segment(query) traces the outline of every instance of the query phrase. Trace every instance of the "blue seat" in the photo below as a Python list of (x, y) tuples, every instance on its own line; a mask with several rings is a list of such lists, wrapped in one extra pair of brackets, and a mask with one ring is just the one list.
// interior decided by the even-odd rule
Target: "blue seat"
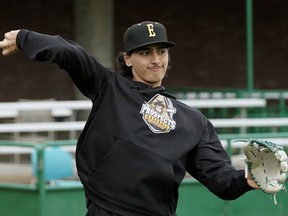
[[(45, 181), (49, 181), (48, 182), (53, 180), (60, 179), (70, 178), (74, 176), (74, 166), (73, 159), (72, 155), (65, 151), (59, 147), (53, 147), (45, 149), (44, 154), (44, 175)], [(37, 176), (37, 155), (36, 151), (33, 151), (31, 159), (32, 159), (33, 173), (34, 176)]]

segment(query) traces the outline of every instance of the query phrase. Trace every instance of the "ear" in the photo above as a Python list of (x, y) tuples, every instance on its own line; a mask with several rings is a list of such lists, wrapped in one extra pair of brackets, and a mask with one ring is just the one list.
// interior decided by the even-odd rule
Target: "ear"
[(130, 57), (132, 57), (126, 53), (123, 53), (123, 56), (125, 63), (127, 67), (131, 67), (132, 66), (131, 59)]

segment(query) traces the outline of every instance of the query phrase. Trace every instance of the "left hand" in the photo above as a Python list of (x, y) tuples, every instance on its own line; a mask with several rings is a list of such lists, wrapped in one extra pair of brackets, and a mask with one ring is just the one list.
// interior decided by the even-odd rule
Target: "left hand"
[(252, 178), (250, 173), (247, 169), (246, 173), (247, 171), (246, 175), (246, 179), (249, 186), (255, 189), (260, 189), (260, 188)]
[(247, 178), (247, 182), (249, 186), (255, 189), (260, 189), (260, 187), (256, 184), (254, 180), (250, 179)]

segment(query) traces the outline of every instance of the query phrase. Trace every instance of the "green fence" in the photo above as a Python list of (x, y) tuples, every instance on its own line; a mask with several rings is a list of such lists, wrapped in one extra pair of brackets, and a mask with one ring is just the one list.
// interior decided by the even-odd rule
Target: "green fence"
[[(18, 215), (25, 216), (64, 216), (62, 215), (76, 216), (85, 215), (85, 199), (82, 185), (78, 181), (78, 184), (50, 185), (46, 184), (44, 177), (43, 162), (44, 164), (44, 149), (50, 146), (64, 146), (75, 145), (75, 141), (59, 141), (42, 144), (19, 143), (10, 141), (0, 141), (0, 146), (18, 146), (37, 149), (38, 155), (37, 181), (33, 184), (22, 184), (0, 183), (0, 203), (1, 215), (10, 216), (14, 216)], [(288, 216), (288, 195), (281, 191), (277, 197), (278, 205), (275, 206), (272, 199), (261, 191), (257, 190), (249, 192), (238, 199), (234, 201), (224, 201), (218, 198), (210, 192), (198, 182), (191, 178), (186, 178), (180, 186), (179, 191), (179, 201), (177, 211), (177, 216), (189, 216), (193, 215), (198, 216), (239, 216), (254, 215), (269, 216), (273, 215), (278, 216)], [(233, 147), (233, 139), (252, 138), (250, 134), (243, 135), (243, 134), (221, 135), (220, 139), (229, 141), (227, 151), (231, 154)], [(273, 138), (288, 138), (288, 133), (269, 134), (253, 134), (254, 138), (268, 137)]]
[(36, 182), (30, 184), (0, 183), (0, 206), (1, 212), (3, 212), (5, 216), (14, 216), (18, 215), (25, 216), (61, 216), (65, 215), (74, 216), (85, 215), (86, 210), (85, 207), (85, 201), (82, 184), (78, 181), (67, 181), (61, 185), (53, 185), (47, 184), (44, 178), (44, 151), (47, 147), (54, 146), (75, 146), (76, 141), (60, 141), (42, 144), (38, 144), (22, 143), (10, 141), (0, 141), (0, 146), (10, 146), (32, 148), (36, 150), (38, 155), (37, 160), (37, 175)]
[(85, 215), (85, 202), (84, 198), (83, 189), (81, 185), (77, 186), (68, 186), (47, 187), (43, 188), (24, 186), (20, 185), (16, 185), (0, 184), (0, 206), (1, 212), (6, 213), (2, 216), (15, 216), (19, 215), (24, 216), (61, 216), (65, 215), (74, 216)]
[[(228, 99), (231, 98), (264, 98), (267, 102), (267, 106), (262, 108), (249, 108), (247, 113), (247, 117), (284, 117), (288, 115), (288, 89), (268, 90), (254, 90), (253, 92), (249, 92), (245, 89), (235, 89), (213, 88), (206, 89), (204, 88), (197, 88), (199, 89), (191, 88), (166, 88), (171, 92), (175, 94), (178, 98), (183, 99), (201, 99), (224, 98)], [(236, 116), (239, 114), (239, 109), (225, 109), (227, 108), (219, 109), (210, 108), (208, 109), (199, 109), (209, 118), (228, 118)]]
[[(288, 216), (288, 195), (284, 191), (279, 193), (277, 196), (277, 200), (278, 204), (274, 205), (273, 199), (259, 190), (251, 191), (248, 192), (239, 198), (233, 201), (224, 201), (218, 198), (210, 192), (199, 183), (192, 179), (185, 179), (181, 185), (179, 189), (179, 201), (177, 211), (177, 216), (193, 216), (191, 215), (200, 216), (249, 216), (247, 215), (256, 216)], [(286, 188), (288, 185), (286, 182)]]

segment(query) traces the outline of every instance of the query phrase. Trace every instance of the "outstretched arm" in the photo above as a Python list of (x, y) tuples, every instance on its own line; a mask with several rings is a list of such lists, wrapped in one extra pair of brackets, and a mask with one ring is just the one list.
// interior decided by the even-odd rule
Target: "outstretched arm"
[(59, 68), (66, 70), (75, 84), (84, 95), (94, 100), (94, 98), (110, 77), (115, 75), (115, 73), (101, 65), (99, 62), (77, 43), (73, 41), (65, 39), (58, 35), (48, 35), (39, 33), (25, 29), (15, 30), (5, 33), (3, 41), (0, 41), (0, 50), (3, 49), (2, 54), (5, 56), (10, 55), (20, 50), (22, 50), (25, 56), (32, 60), (42, 62), (47, 62), (58, 65)]
[(2, 49), (2, 53), (5, 57), (6, 56), (10, 55), (18, 51), (20, 49), (17, 47), (16, 40), (17, 36), (20, 30), (13, 30), (4, 34), (4, 40), (0, 41), (0, 49)]

